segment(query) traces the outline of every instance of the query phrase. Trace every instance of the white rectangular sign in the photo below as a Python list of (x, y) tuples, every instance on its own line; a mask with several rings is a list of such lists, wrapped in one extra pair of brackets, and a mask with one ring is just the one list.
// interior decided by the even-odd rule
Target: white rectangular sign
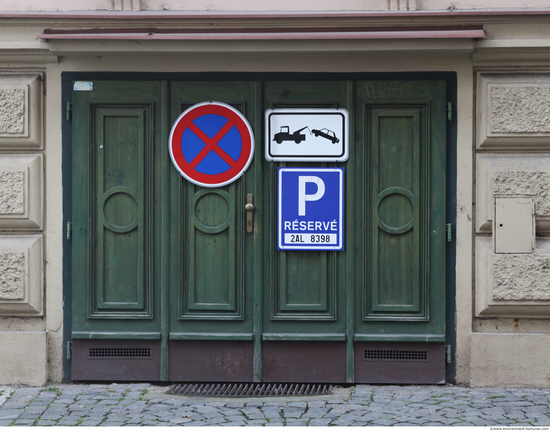
[(269, 161), (340, 162), (346, 161), (349, 156), (349, 126), (348, 111), (344, 109), (270, 109), (265, 112), (266, 129), (265, 142), (265, 157)]

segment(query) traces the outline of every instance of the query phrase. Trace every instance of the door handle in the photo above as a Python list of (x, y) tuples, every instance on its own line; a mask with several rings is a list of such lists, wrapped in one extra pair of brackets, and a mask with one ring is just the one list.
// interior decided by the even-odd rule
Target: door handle
[(247, 198), (247, 202), (245, 206), (245, 209), (247, 213), (246, 227), (247, 233), (252, 233), (253, 231), (253, 213), (255, 208), (253, 204), (253, 195), (248, 193)]

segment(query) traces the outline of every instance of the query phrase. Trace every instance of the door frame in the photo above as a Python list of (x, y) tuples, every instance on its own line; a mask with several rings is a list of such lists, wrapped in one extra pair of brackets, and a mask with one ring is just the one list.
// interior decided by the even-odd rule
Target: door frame
[[(63, 366), (63, 381), (71, 382), (70, 348), (72, 317), (72, 245), (67, 223), (72, 217), (72, 121), (70, 107), (72, 100), (72, 84), (73, 80), (100, 81), (106, 80), (143, 81), (221, 81), (276, 81), (321, 80), (341, 81), (346, 80), (437, 80), (446, 82), (446, 101), (451, 104), (453, 114), (457, 109), (457, 72), (445, 72), (332, 73), (296, 72), (218, 72), (196, 73), (110, 72), (62, 72), (62, 170), (63, 208), (62, 212), (63, 224)], [(452, 351), (447, 356), (446, 381), (454, 383), (456, 371), (455, 359), (456, 343), (456, 329), (455, 325), (456, 307), (456, 213), (457, 191), (457, 127), (456, 114), (447, 121), (446, 136), (446, 223), (450, 225), (453, 233), (452, 240), (446, 244), (446, 285), (445, 289), (446, 301), (446, 346)], [(257, 156), (262, 156), (261, 151)]]

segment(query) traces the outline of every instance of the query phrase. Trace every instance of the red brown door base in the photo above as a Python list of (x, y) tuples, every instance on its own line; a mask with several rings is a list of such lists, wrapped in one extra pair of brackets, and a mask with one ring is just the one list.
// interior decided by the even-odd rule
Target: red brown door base
[(346, 383), (346, 346), (344, 342), (322, 341), (265, 341), (263, 345), (263, 376), (262, 381), (269, 382), (321, 383)]
[(253, 343), (249, 341), (229, 341), (221, 340), (217, 341), (205, 340), (187, 340), (185, 341), (171, 341), (169, 347), (169, 352), (170, 369), (169, 380), (181, 382), (187, 381), (202, 382), (251, 382), (253, 378)]
[(360, 342), (355, 344), (355, 383), (382, 384), (445, 384), (445, 343), (420, 343), (416, 342), (390, 343), (377, 342), (369, 343)]

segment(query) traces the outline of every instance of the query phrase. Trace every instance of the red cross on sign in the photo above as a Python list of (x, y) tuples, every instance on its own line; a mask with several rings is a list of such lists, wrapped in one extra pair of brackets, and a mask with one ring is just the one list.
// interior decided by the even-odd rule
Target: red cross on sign
[(219, 102), (204, 102), (195, 105), (184, 111), (173, 124), (169, 139), (169, 150), (172, 162), (181, 175), (193, 183), (205, 187), (211, 188), (224, 186), (236, 180), (246, 171), (252, 160), (254, 152), (254, 137), (252, 129), (245, 117), (233, 107)]

